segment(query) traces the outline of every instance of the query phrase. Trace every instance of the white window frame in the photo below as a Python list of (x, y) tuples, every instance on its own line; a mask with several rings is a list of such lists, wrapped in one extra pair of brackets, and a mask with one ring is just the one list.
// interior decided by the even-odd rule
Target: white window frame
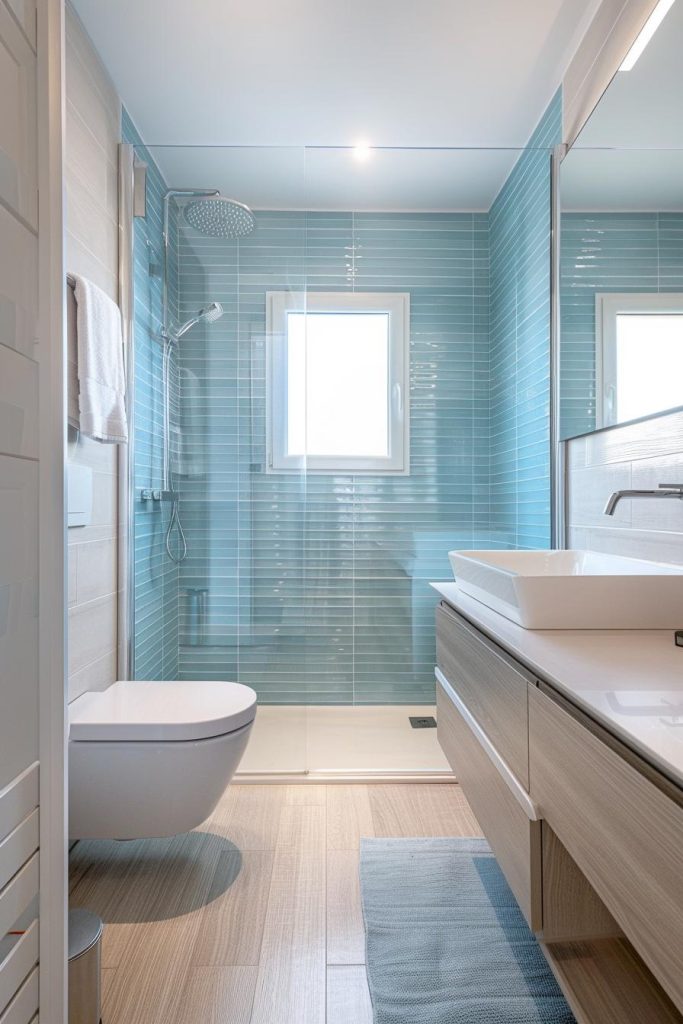
[(683, 314), (683, 293), (665, 292), (644, 293), (595, 293), (596, 382), (596, 427), (610, 426), (619, 422), (616, 401), (616, 371), (617, 315), (625, 313), (633, 314), (654, 312), (661, 314), (674, 313)]
[[(266, 292), (266, 320), (267, 342), (266, 383), (267, 473), (295, 472), (406, 475), (410, 473), (409, 452), (409, 369), (410, 293), (308, 292)], [(287, 455), (287, 317), (290, 312), (367, 313), (383, 313), (389, 315), (388, 432), (388, 456), (367, 457)]]

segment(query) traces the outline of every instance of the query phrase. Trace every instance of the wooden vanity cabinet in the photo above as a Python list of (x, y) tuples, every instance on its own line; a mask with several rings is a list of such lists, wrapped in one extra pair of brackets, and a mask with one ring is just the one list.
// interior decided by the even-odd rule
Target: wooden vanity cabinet
[(443, 602), (436, 610), (437, 665), (451, 686), (483, 729), (512, 771), (527, 790), (529, 785), (528, 709), (528, 682), (535, 682), (534, 677), (498, 646), (480, 633), (466, 620)]
[(541, 906), (541, 846), (540, 823), (519, 800), (498, 766), (490, 757), (466, 717), (444, 685), (437, 683), (437, 718), (440, 743), (463, 789), (530, 927), (536, 931), (542, 927)]
[(572, 714), (547, 692), (534, 687), (529, 693), (531, 788), (540, 812), (636, 950), (679, 1007), (683, 1008), (683, 807), (668, 782), (659, 785), (654, 772), (620, 749), (620, 743), (609, 744), (589, 726)]
[(580, 1024), (670, 1024), (683, 1022), (683, 792), (546, 682), (542, 680), (446, 603), (437, 608), (437, 736), (526, 918), (536, 935)]

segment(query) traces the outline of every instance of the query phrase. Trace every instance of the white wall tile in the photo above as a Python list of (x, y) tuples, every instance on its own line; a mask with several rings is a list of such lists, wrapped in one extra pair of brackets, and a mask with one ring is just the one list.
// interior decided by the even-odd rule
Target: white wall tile
[(69, 459), (90, 468), (95, 472), (115, 476), (117, 472), (118, 451), (116, 445), (100, 442), (83, 435), (79, 435), (77, 442), (70, 441), (68, 449)]
[[(118, 298), (118, 242), (117, 147), (120, 137), (121, 105), (115, 90), (74, 9), (67, 3), (66, 20), (66, 89), (67, 93), (66, 168), (67, 207), (66, 213), (68, 269), (92, 280), (117, 302)], [(93, 512), (90, 526), (69, 530), (69, 581), (75, 588), (69, 614), (69, 700), (90, 689), (102, 689), (116, 680), (117, 614), (117, 545), (118, 541), (117, 480), (118, 449), (116, 445), (105, 445), (81, 436), (74, 442), (74, 432), (69, 431), (68, 459), (93, 469)]]
[[(683, 500), (671, 499), (654, 499), (632, 501), (632, 526), (638, 529), (675, 532), (681, 535), (681, 541), (683, 545)], [(632, 465), (633, 488), (656, 489), (660, 483), (683, 483), (683, 451), (680, 454), (635, 461)]]
[(673, 533), (627, 529), (620, 530), (614, 529), (578, 528), (569, 532), (570, 546), (630, 557), (679, 564), (683, 564), (683, 540), (679, 534)]
[(116, 649), (116, 623), (117, 603), (115, 595), (95, 600), (85, 604), (75, 606), (69, 609), (69, 675), (86, 668), (108, 651)]
[(93, 502), (92, 525), (117, 527), (118, 517), (118, 479), (115, 473), (94, 471), (93, 476)]
[(116, 539), (97, 541), (77, 545), (78, 572), (77, 577), (77, 601), (79, 605), (101, 597), (115, 595), (117, 591), (117, 546)]
[(116, 298), (118, 291), (118, 281), (117, 270), (109, 267), (102, 263), (81, 239), (72, 234), (67, 221), (66, 243), (68, 271), (88, 278), (112, 298)]
[(73, 701), (84, 692), (91, 691), (101, 691), (107, 689), (116, 678), (117, 666), (117, 656), (115, 650), (109, 650), (82, 669), (71, 674), (69, 680), (69, 700)]
[(116, 162), (116, 139), (120, 134), (121, 107), (115, 88), (104, 72), (85, 30), (69, 4), (69, 24), (66, 42), (66, 88), (68, 96), (77, 99), (77, 105), (81, 117), (102, 147), (110, 161)]
[[(112, 216), (73, 180), (66, 184), (66, 215), (69, 231), (80, 242), (81, 248), (92, 255), (108, 274), (118, 265), (118, 226), (116, 215)], [(118, 295), (108, 292), (111, 298), (118, 302)], [(77, 272), (74, 267), (69, 267), (73, 272)]]
[(69, 548), (82, 545), (86, 543), (99, 542), (115, 539), (117, 535), (117, 525), (92, 525), (83, 527), (72, 527), (67, 530), (67, 541)]
[(584, 438), (577, 438), (566, 443), (565, 452), (566, 466), (568, 473), (578, 469), (586, 468), (586, 444)]
[(68, 606), (71, 607), (77, 603), (77, 584), (78, 562), (78, 555), (79, 545), (74, 545), (68, 548), (67, 567), (68, 595)]
[(620, 502), (613, 517), (606, 517), (603, 510), (608, 497), (616, 490), (631, 488), (631, 463), (619, 463), (615, 465), (587, 467), (570, 472), (568, 479), (568, 520), (574, 526), (590, 526), (605, 527), (609, 525), (628, 526), (631, 521), (631, 501)]
[(107, 194), (107, 154), (92, 131), (81, 116), (79, 98), (70, 98), (67, 93), (66, 114), (66, 170), (68, 179), (73, 183), (77, 182), (92, 198), (106, 209)]
[[(597, 503), (614, 490), (626, 488), (653, 490), (661, 483), (683, 483), (683, 413), (677, 412), (636, 424), (626, 425), (569, 442), (567, 464), (568, 513), (567, 518), (569, 547), (581, 547), (633, 557), (683, 564), (683, 501), (675, 499), (624, 499), (612, 520), (600, 515)], [(584, 452), (590, 468), (582, 468)]]

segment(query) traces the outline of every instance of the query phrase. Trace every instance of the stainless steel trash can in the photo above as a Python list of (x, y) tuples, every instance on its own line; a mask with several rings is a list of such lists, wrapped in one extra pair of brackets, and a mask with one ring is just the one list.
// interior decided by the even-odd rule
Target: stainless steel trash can
[(69, 910), (68, 919), (68, 1024), (100, 1024), (101, 1016), (100, 964), (101, 960), (101, 942), (103, 927), (102, 921), (96, 914), (84, 909)]

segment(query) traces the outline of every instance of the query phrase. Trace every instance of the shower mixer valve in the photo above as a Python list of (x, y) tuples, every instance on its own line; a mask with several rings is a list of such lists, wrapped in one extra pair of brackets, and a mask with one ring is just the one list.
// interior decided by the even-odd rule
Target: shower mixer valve
[(140, 497), (142, 501), (169, 502), (173, 502), (179, 500), (179, 494), (171, 490), (167, 490), (147, 488), (142, 488)]

